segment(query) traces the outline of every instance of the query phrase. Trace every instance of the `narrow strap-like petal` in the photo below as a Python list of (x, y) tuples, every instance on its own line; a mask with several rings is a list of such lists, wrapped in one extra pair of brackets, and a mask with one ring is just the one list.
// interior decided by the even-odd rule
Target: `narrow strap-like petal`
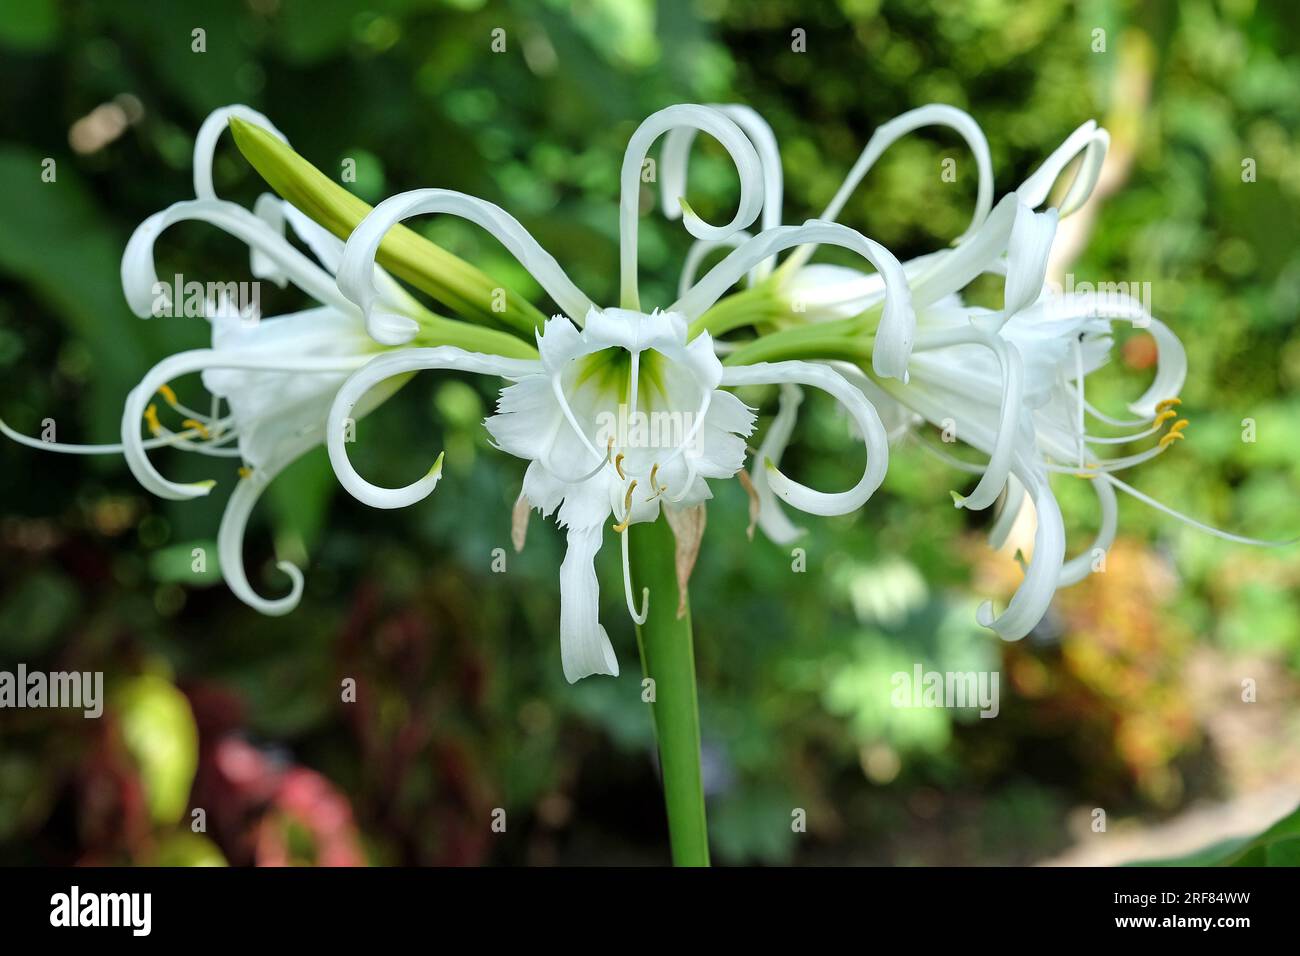
[(722, 384), (729, 387), (749, 385), (786, 383), (813, 386), (827, 392), (841, 403), (860, 428), (867, 451), (867, 461), (862, 478), (851, 490), (838, 493), (819, 492), (791, 480), (771, 463), (766, 463), (768, 482), (775, 493), (793, 507), (808, 513), (827, 516), (849, 513), (866, 502), (882, 482), (888, 465), (888, 442), (885, 430), (876, 411), (860, 390), (855, 388), (839, 374), (826, 366), (797, 361), (725, 367)]
[(170, 284), (159, 282), (154, 259), (154, 245), (159, 235), (171, 225), (190, 220), (207, 222), (240, 239), (259, 253), (266, 272), (278, 271), (316, 301), (350, 311), (353, 307), (339, 291), (332, 277), (292, 245), (266, 222), (242, 207), (222, 200), (193, 200), (177, 203), (143, 221), (129, 240), (121, 262), (121, 281), (129, 306), (138, 317), (147, 318), (155, 315), (158, 305), (174, 306), (169, 297)]
[(804, 534), (805, 530), (794, 525), (783, 511), (768, 482), (767, 461), (779, 467), (784, 452), (792, 436), (803, 394), (799, 386), (783, 383), (780, 387), (778, 410), (768, 427), (750, 472), (751, 483), (759, 501), (758, 526), (770, 540), (779, 545), (788, 545)]
[(1017, 208), (1009, 241), (1007, 272), (1004, 290), (1003, 321), (1035, 302), (1042, 293), (1049, 258), (1058, 223), (1058, 213), (1054, 208), (1036, 214), (1028, 205), (1020, 204)]
[(540, 372), (543, 367), (539, 361), (519, 360), (467, 352), (449, 345), (432, 348), (414, 348), (383, 354), (372, 359), (346, 380), (337, 393), (330, 409), (326, 427), (326, 445), (332, 465), (341, 484), (359, 500), (376, 508), (389, 509), (405, 507), (423, 499), (432, 493), (441, 477), (442, 455), (438, 456), (433, 465), (424, 476), (411, 484), (400, 488), (383, 488), (361, 478), (349, 460), (346, 449), (347, 424), (366, 394), (378, 384), (391, 377), (423, 370), (448, 369), (512, 378)]
[(191, 483), (172, 482), (161, 475), (148, 458), (141, 428), (146, 409), (161, 386), (183, 375), (208, 369), (239, 369), (310, 374), (350, 372), (364, 362), (364, 357), (331, 357), (299, 358), (253, 353), (233, 353), (209, 349), (200, 349), (174, 354), (155, 365), (129, 394), (124, 406), (121, 431), (124, 457), (134, 476), (150, 492), (166, 499), (183, 500), (208, 495), (214, 483), (210, 480)]
[(338, 286), (348, 298), (360, 306), (367, 319), (367, 326), (383, 323), (376, 307), (375, 260), (382, 239), (394, 225), (417, 215), (442, 213), (456, 216), (477, 224), (501, 242), (566, 314), (581, 325), (592, 306), (590, 299), (575, 286), (556, 261), (515, 218), (494, 204), (456, 191), (440, 189), (420, 189), (398, 194), (380, 203), (358, 225), (347, 241), (338, 274)]
[(1018, 457), (1012, 470), (1033, 500), (1037, 522), (1032, 557), (1025, 569), (1025, 576), (1002, 615), (994, 615), (992, 602), (986, 601), (978, 608), (977, 619), (980, 624), (993, 630), (1006, 640), (1018, 640), (1028, 634), (1042, 619), (1046, 613), (1057, 588), (1063, 565), (1065, 546), (1065, 533), (1060, 509), (1043, 471)]
[(651, 145), (663, 134), (677, 127), (689, 127), (708, 133), (722, 144), (736, 164), (741, 186), (740, 203), (731, 222), (721, 227), (708, 224), (687, 207), (679, 205), (687, 231), (696, 238), (720, 241), (749, 226), (758, 218), (764, 201), (763, 165), (750, 139), (735, 122), (718, 110), (694, 104), (680, 104), (663, 109), (647, 117), (633, 134), (626, 149), (620, 177), (620, 305), (626, 309), (640, 310), (637, 269), (639, 203), (642, 168)]
[(619, 666), (605, 629), (598, 623), (599, 587), (594, 565), (595, 556), (602, 544), (603, 524), (584, 528), (570, 528), (567, 533), (567, 549), (560, 571), (561, 606), (560, 633), (563, 673), (570, 684), (593, 674), (619, 675)]
[[(882, 125), (874, 132), (840, 188), (818, 219), (829, 221), (836, 219), (855, 190), (885, 151), (902, 137), (918, 129), (931, 126), (950, 127), (965, 139), (973, 154), (978, 174), (976, 205), (969, 226), (957, 241), (961, 242), (981, 227), (992, 206), (993, 172), (988, 142), (979, 125), (970, 115), (959, 109), (945, 104), (930, 104), (904, 113)], [(812, 245), (802, 248), (791, 257), (796, 266), (806, 263), (816, 247)]]
[(1060, 214), (1063, 218), (1078, 210), (1090, 196), (1098, 180), (1109, 144), (1109, 133), (1091, 120), (1074, 131), (1024, 182), (1017, 191), (1030, 208), (1037, 209), (1047, 198), (1054, 184), (1071, 161), (1082, 152), (1084, 156), (1067, 193), (1060, 205)]
[(1082, 581), (1092, 573), (1097, 566), (1097, 551), (1101, 552), (1103, 556), (1107, 553), (1115, 540), (1118, 520), (1117, 500), (1114, 488), (1109, 482), (1098, 477), (1090, 481), (1099, 503), (1099, 522), (1098, 531), (1091, 546), (1064, 564), (1058, 580), (1058, 587), (1066, 587)]
[(246, 604), (263, 614), (276, 617), (287, 614), (296, 608), (303, 592), (304, 580), (302, 571), (292, 563), (284, 560), (277, 562), (277, 568), (290, 578), (290, 593), (278, 599), (267, 599), (256, 593), (247, 579), (243, 558), (243, 545), (249, 517), (263, 491), (278, 474), (316, 444), (316, 435), (287, 441), (279, 447), (274, 461), (255, 468), (238, 482), (224, 510), (218, 532), (218, 554), (222, 576), (233, 593)]
[[(763, 203), (760, 222), (763, 230), (781, 225), (783, 201), (783, 173), (778, 144), (769, 124), (752, 108), (738, 104), (709, 104), (709, 108), (716, 109), (734, 121), (749, 136), (759, 156), (763, 175)], [(662, 150), (659, 175), (663, 213), (668, 219), (676, 219), (682, 215), (681, 199), (687, 192), (690, 150), (698, 131), (694, 126), (680, 126), (670, 130), (666, 136)], [(739, 231), (728, 240), (718, 241), (697, 240), (687, 259), (687, 268), (692, 270), (708, 250), (726, 242), (733, 247), (749, 235)], [(751, 276), (751, 281), (759, 281), (771, 272), (775, 259), (769, 259), (757, 265)], [(689, 287), (694, 278), (686, 281), (684, 272), (679, 294)]]
[(954, 498), (957, 507), (981, 510), (993, 505), (1009, 478), (1018, 435), (1025, 412), (1023, 404), (1024, 379), (1022, 359), (1016, 346), (995, 332), (990, 333), (971, 326), (923, 333), (917, 340), (917, 349), (944, 348), (956, 345), (980, 345), (993, 352), (999, 363), (1002, 391), (999, 420), (988, 466), (984, 470), (976, 487), (968, 496)]
[(222, 134), (227, 129), (231, 116), (248, 121), (265, 129), (283, 142), (288, 143), (287, 139), (266, 116), (244, 105), (236, 104), (215, 109), (204, 121), (196, 135), (193, 157), (193, 180), (196, 199), (216, 200), (212, 177), (212, 162), (216, 144)]
[(912, 296), (901, 264), (886, 248), (854, 230), (839, 224), (812, 220), (801, 226), (779, 227), (761, 233), (732, 252), (678, 299), (669, 311), (682, 313), (693, 320), (713, 305), (742, 276), (765, 258), (785, 249), (807, 242), (839, 246), (854, 252), (866, 259), (882, 276), (885, 287), (885, 304), (873, 347), (873, 369), (881, 376), (907, 380), (907, 361), (911, 351), (915, 328), (915, 315), (912, 305)]

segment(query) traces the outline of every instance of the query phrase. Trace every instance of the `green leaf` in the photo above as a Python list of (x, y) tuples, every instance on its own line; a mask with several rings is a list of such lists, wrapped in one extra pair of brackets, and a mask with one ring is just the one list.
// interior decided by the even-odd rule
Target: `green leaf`
[(1300, 806), (1295, 811), (1279, 820), (1258, 835), (1235, 838), (1219, 842), (1201, 850), (1178, 858), (1135, 862), (1134, 866), (1300, 866)]

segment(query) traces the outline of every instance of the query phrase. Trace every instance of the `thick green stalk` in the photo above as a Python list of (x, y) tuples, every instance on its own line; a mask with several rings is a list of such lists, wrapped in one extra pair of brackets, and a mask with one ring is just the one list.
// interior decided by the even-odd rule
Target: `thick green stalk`
[(665, 518), (654, 522), (630, 526), (629, 555), (635, 594), (648, 587), (651, 595), (646, 622), (637, 630), (644, 672), (654, 683), (653, 713), (674, 866), (708, 866), (709, 858), (706, 817), (701, 774), (699, 717), (690, 611), (678, 620), (678, 587), (675, 568), (675, 538)]
[[(387, 233), (378, 250), (377, 261), (391, 272), (433, 296), (464, 317), (474, 321), (503, 325), (531, 339), (535, 330), (543, 326), (546, 316), (520, 296), (474, 267), (399, 223)], [(275, 192), (339, 238), (346, 239), (373, 207), (340, 186), (265, 129), (233, 116), (229, 123), (238, 149)]]

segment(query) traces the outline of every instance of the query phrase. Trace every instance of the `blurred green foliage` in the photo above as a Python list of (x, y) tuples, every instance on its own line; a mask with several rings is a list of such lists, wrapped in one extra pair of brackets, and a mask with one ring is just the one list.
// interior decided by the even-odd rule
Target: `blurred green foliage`
[[(352, 158), (363, 199), (429, 185), (465, 190), (510, 209), (597, 301), (615, 292), (617, 169), (627, 137), (645, 115), (672, 102), (746, 102), (774, 126), (785, 162), (787, 222), (817, 214), (876, 125), (909, 108), (938, 100), (970, 110), (989, 135), (1000, 193), (1010, 188), (1085, 118), (1109, 122), (1133, 152), (1128, 180), (1102, 204), (1077, 276), (1152, 282), (1154, 311), (1184, 338), (1192, 371), (1183, 396), (1192, 438), (1138, 476), (1138, 486), (1185, 511), (1248, 533), (1284, 536), (1297, 527), (1300, 354), (1300, 159), (1295, 140), (1300, 102), (1299, 7), (1278, 1), (958, 0), (477, 2), (473, 0), (209, 0), (106, 3), (8, 0), (0, 23), (0, 415), (29, 434), (53, 418), (61, 441), (114, 441), (124, 396), (153, 360), (205, 341), (199, 324), (131, 317), (116, 272), (127, 235), (146, 216), (190, 195), (191, 138), (209, 109), (243, 101), (266, 113), (326, 173)], [(180, 504), (148, 498), (118, 460), (59, 457), (1, 443), (0, 664), (105, 670), (110, 700), (102, 723), (49, 712), (0, 713), (0, 860), (184, 862), (659, 862), (667, 858), (649, 724), (611, 546), (600, 557), (606, 620), (625, 673), (566, 686), (557, 653), (559, 535), (535, 519), (526, 550), (495, 575), (523, 467), (493, 451), (478, 424), (494, 398), (480, 383), (423, 375), (377, 412), (355, 457), (376, 482), (410, 480), (409, 458), (447, 449), (446, 475), (433, 500), (400, 514), (371, 511), (338, 493), (323, 452), (307, 456), (274, 484), (248, 545), (250, 579), (269, 594), (284, 586), (273, 553), (307, 565), (307, 596), (291, 617), (259, 618), (189, 559), (214, 536), (224, 495)], [(895, 453), (886, 486), (859, 515), (806, 521), (806, 571), (784, 550), (746, 536), (746, 495), (720, 482), (693, 590), (712, 831), (721, 861), (1015, 862), (1037, 859), (1072, 843), (1071, 811), (1101, 805), (1123, 815), (1159, 815), (1272, 778), (1299, 781), (1296, 709), (1284, 705), (1228, 738), (1215, 733), (1246, 675), (1275, 703), (1294, 693), (1300, 669), (1299, 556), (1228, 547), (1127, 500), (1121, 505), (1125, 569), (1074, 589), (1025, 645), (1007, 649), (972, 623), (976, 597), (1014, 588), (1014, 564), (983, 549), (984, 518), (952, 509), (947, 491), (965, 480), (907, 446)], [(966, 226), (975, 176), (940, 183), (940, 160), (968, 158), (952, 134), (915, 135), (888, 153), (840, 217), (906, 258), (945, 244)], [(1002, 669), (1003, 713), (994, 721), (888, 706), (889, 675), (918, 663), (931, 670)], [(853, 441), (829, 405), (810, 397), (788, 462), (814, 486), (845, 487), (857, 474)], [(159, 245), (159, 273), (246, 275), (240, 244), (191, 223), (171, 229)], [(641, 221), (643, 298), (671, 297), (688, 237), (655, 213)], [(537, 290), (502, 248), (442, 218), (417, 227), (520, 291)], [(701, 141), (687, 199), (708, 220), (728, 218), (737, 190), (725, 153)], [(1095, 401), (1114, 411), (1152, 375), (1143, 335), (1120, 340)], [(219, 194), (251, 203), (259, 180), (227, 142), (214, 167)], [(109, 103), (130, 121), (95, 149), (73, 149), (73, 124)], [(1082, 481), (1057, 488), (1075, 532), (1085, 541), (1095, 505)], [(172, 456), (162, 466), (179, 477), (209, 477), (209, 464)], [(269, 314), (299, 306), (292, 293), (265, 289)], [(207, 810), (207, 834), (194, 834), (182, 806)], [(1227, 689), (1195, 675), (1206, 653)], [(506, 835), (488, 830), (494, 807), (508, 810)], [(41, 183), (43, 159), (56, 160), (57, 183)], [(792, 831), (792, 809), (806, 810), (807, 834)], [(358, 682), (356, 704), (339, 699), (346, 678)], [(792, 51), (793, 30), (806, 30), (807, 53)]]

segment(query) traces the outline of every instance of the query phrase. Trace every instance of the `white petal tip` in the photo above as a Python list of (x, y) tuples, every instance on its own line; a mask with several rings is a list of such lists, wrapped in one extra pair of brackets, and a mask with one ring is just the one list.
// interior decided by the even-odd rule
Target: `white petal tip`
[(419, 324), (408, 317), (393, 313), (376, 310), (370, 312), (366, 318), (367, 333), (378, 343), (389, 346), (400, 346), (409, 343), (419, 332)]

